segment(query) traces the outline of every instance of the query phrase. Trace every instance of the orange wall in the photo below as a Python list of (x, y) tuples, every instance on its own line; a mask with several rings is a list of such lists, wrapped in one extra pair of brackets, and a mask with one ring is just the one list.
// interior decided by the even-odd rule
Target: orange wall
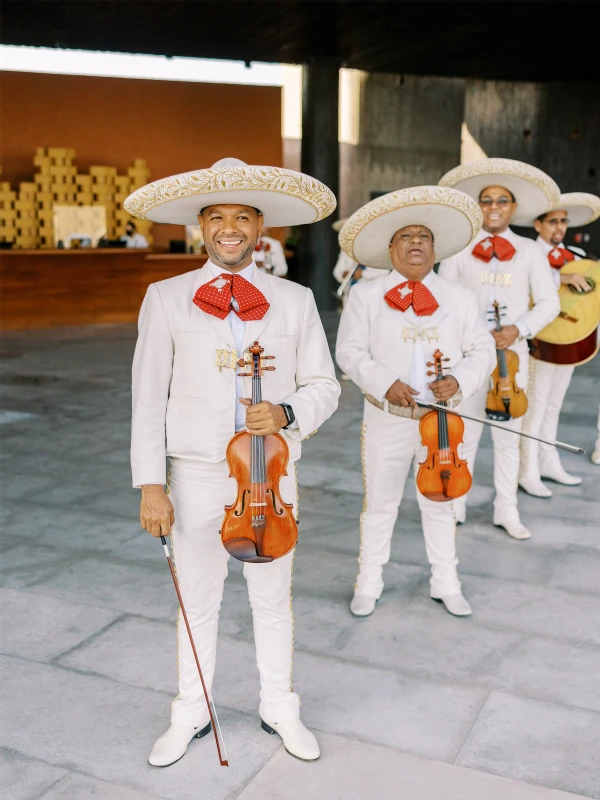
[[(279, 87), (249, 86), (7, 72), (1, 74), (1, 104), (2, 180), (13, 184), (31, 179), (34, 170), (32, 161), (36, 146), (73, 147), (77, 152), (75, 163), (79, 171), (86, 172), (91, 165), (112, 165), (123, 174), (134, 158), (146, 158), (153, 180), (176, 173), (209, 166), (220, 158), (230, 155), (255, 164), (282, 166), (281, 112), (281, 91)], [(177, 226), (154, 225), (155, 246), (166, 245), (169, 239), (184, 238), (184, 229)]]

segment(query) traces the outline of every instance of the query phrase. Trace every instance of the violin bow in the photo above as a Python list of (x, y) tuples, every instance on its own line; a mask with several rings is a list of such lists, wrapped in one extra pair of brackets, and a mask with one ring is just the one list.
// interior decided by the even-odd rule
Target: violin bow
[(221, 766), (229, 766), (223, 738), (210, 688), (206, 685), (203, 675), (187, 615), (184, 606), (178, 582), (168, 546), (165, 537), (161, 535), (161, 540), (166, 556), (178, 599), (183, 618), (185, 622), (193, 653), (195, 659), (203, 689), (208, 708), (213, 731), (215, 738), (218, 755)]
[(357, 267), (354, 267), (354, 269), (350, 269), (348, 273), (344, 278), (340, 284), (336, 292), (337, 297), (341, 298), (345, 289), (348, 284), (352, 279), (355, 271), (356, 271)]
[(447, 413), (486, 425), (527, 438), (579, 455), (583, 455), (587, 452), (581, 448), (565, 443), (557, 441), (551, 441), (540, 438), (533, 435), (512, 429), (486, 419), (465, 414), (435, 403), (424, 403), (416, 400), (419, 407), (445, 411)]

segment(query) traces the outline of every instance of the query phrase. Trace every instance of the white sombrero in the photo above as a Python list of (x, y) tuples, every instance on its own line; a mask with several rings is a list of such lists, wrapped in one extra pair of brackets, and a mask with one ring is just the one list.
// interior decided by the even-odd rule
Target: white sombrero
[(478, 201), (481, 192), (487, 187), (496, 185), (508, 189), (513, 195), (517, 203), (517, 208), (511, 224), (520, 225), (527, 224), (527, 220), (534, 219), (556, 205), (561, 192), (556, 183), (542, 171), (535, 167), (515, 160), (499, 158), (490, 158), (464, 164), (452, 169), (439, 180), (439, 185), (459, 189)]
[[(581, 227), (591, 223), (600, 217), (600, 198), (590, 193), (580, 192), (561, 194), (557, 204), (544, 213), (562, 210), (567, 212), (569, 219), (569, 227)], [(519, 224), (528, 227), (533, 227), (536, 217)]]
[(349, 219), (346, 217), (347, 218), (342, 218), (337, 220), (333, 222), (331, 226), (334, 231), (338, 233), (347, 221)]
[(198, 225), (198, 213), (207, 206), (219, 204), (237, 204), (255, 207), (263, 213), (265, 227), (277, 227), (313, 223), (326, 217), (336, 209), (336, 199), (332, 192), (321, 182), (305, 174), (279, 167), (248, 165), (239, 159), (225, 158), (215, 163), (212, 167), (180, 174), (158, 180), (137, 190), (126, 199), (124, 207), (131, 215), (156, 222), (190, 225)]
[(440, 260), (450, 257), (465, 248), (479, 232), (483, 220), (481, 211), (477, 203), (463, 192), (441, 186), (420, 186), (395, 191), (372, 200), (354, 213), (343, 226), (339, 236), (340, 248), (356, 262), (370, 267), (385, 269), (393, 268), (389, 250), (390, 241), (398, 230), (410, 225), (426, 226), (433, 234), (436, 259)]

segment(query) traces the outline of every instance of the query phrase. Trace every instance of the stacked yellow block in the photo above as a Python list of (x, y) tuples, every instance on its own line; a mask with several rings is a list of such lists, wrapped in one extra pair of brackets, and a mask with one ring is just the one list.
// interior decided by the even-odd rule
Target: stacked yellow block
[[(116, 166), (91, 166), (88, 174), (78, 174), (73, 162), (77, 154), (73, 148), (48, 148), (38, 147), (34, 159), (34, 165), (37, 169), (31, 183), (20, 183), (18, 197), (8, 183), (0, 183), (0, 241), (13, 241), (16, 248), (51, 248), (56, 246), (53, 230), (53, 205), (101, 205), (106, 209), (108, 239), (115, 239), (124, 236), (127, 222), (133, 218), (123, 209), (123, 202), (130, 193), (148, 182), (151, 173), (143, 159), (134, 160), (126, 175), (118, 176)], [(151, 222), (136, 219), (135, 223), (138, 231), (152, 243)]]
[(134, 219), (137, 231), (146, 237), (150, 245), (154, 242), (151, 233), (152, 224), (150, 221), (132, 218), (123, 207), (123, 203), (129, 194), (145, 185), (149, 182), (150, 172), (144, 159), (135, 159), (126, 176), (116, 176), (115, 181), (116, 194), (115, 192), (116, 211), (115, 215), (117, 236), (123, 236), (125, 232), (127, 221)]
[(17, 212), (15, 209), (15, 203), (17, 199), (16, 192), (12, 191), (9, 182), (0, 182), (0, 242), (14, 242), (17, 236)]

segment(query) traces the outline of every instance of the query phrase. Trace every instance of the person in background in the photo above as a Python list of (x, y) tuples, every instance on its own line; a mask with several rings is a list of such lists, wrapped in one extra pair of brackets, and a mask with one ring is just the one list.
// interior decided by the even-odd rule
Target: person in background
[[(342, 303), (342, 310), (346, 305), (350, 289), (361, 280), (367, 281), (383, 277), (387, 274), (389, 274), (389, 270), (374, 269), (357, 263), (348, 255), (342, 250), (340, 250), (336, 264), (333, 271), (333, 275), (336, 280), (341, 286), (351, 270), (353, 273), (352, 278), (346, 283), (340, 296), (338, 289), (338, 295), (341, 299)], [(332, 224), (332, 229), (338, 234), (349, 218), (343, 218), (336, 221)], [(340, 377), (342, 380), (349, 381), (352, 379), (345, 373), (341, 372)]]
[[(592, 223), (600, 214), (600, 197), (586, 193), (570, 193), (561, 195), (558, 205), (545, 214), (529, 221), (528, 227), (534, 227), (538, 234), (537, 243), (543, 255), (547, 259), (557, 289), (566, 284), (583, 293), (592, 291), (584, 276), (570, 270), (562, 271), (565, 265), (586, 257), (585, 251), (576, 247), (565, 247), (564, 240), (569, 226), (580, 227)], [(559, 416), (575, 367), (571, 364), (556, 364), (530, 357), (528, 395), (529, 407), (523, 421), (523, 431), (550, 441), (557, 440)], [(581, 484), (583, 478), (568, 473), (562, 465), (557, 448), (524, 438), (521, 442), (521, 459), (519, 484), (528, 494), (539, 497), (552, 497), (552, 491), (543, 483), (542, 477), (561, 484), (573, 486)]]
[(146, 238), (142, 234), (138, 233), (135, 223), (132, 221), (128, 221), (126, 228), (126, 233), (122, 240), (124, 241), (127, 248), (133, 248), (140, 249), (149, 248), (149, 244)]
[[(440, 178), (439, 184), (461, 190), (478, 202), (484, 219), (481, 231), (468, 247), (450, 258), (441, 260), (438, 274), (444, 279), (457, 282), (474, 291), (478, 298), (481, 320), (491, 326), (495, 302), (499, 303), (503, 324), (499, 331), (491, 330), (498, 351), (510, 349), (520, 358), (515, 383), (526, 391), (529, 366), (529, 352), (527, 342), (560, 313), (558, 293), (546, 259), (535, 242), (512, 232), (509, 226), (540, 216), (556, 206), (561, 192), (553, 180), (535, 167), (511, 159), (493, 158), (462, 164)], [(532, 536), (520, 519), (517, 500), (520, 453), (518, 437), (493, 427), (494, 479), (495, 492), (493, 522), (514, 539), (525, 540)], [(472, 475), (483, 424), (465, 419), (463, 453)], [(479, 416), (484, 415), (489, 385), (484, 385), (460, 408), (465, 414)], [(466, 518), (467, 494), (453, 501), (457, 522), (463, 523)], [(522, 416), (503, 421), (502, 426), (520, 432), (523, 420)]]
[[(276, 239), (268, 236), (263, 233), (259, 239), (253, 254), (253, 259), (257, 266), (263, 271), (278, 277), (282, 277), (288, 274), (288, 267), (283, 247), (281, 243)], [(267, 227), (266, 232), (270, 231)]]

